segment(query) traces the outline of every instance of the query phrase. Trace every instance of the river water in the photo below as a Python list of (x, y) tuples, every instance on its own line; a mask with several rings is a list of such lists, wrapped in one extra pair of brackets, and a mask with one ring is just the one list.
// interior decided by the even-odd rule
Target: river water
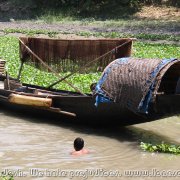
[[(162, 179), (159, 173), (175, 173), (175, 175), (180, 174), (180, 156), (167, 154), (143, 152), (139, 146), (140, 142), (162, 143), (162, 141), (167, 143), (180, 144), (180, 116), (175, 116), (152, 122), (126, 127), (90, 127), (61, 122), (61, 120), (52, 121), (50, 118), (28, 117), (28, 116), (16, 113), (12, 113), (2, 110), (0, 112), (0, 164), (1, 172), (7, 173), (11, 171), (14, 175), (15, 179), (84, 179), (110, 179)], [(89, 154), (81, 156), (73, 156), (69, 154), (73, 149), (73, 140), (77, 137), (82, 137), (85, 141), (85, 146), (90, 152)], [(165, 179), (178, 179), (178, 177), (169, 177)], [(132, 175), (132, 173), (138, 173), (142, 175)], [(148, 174), (142, 174), (146, 172)]]

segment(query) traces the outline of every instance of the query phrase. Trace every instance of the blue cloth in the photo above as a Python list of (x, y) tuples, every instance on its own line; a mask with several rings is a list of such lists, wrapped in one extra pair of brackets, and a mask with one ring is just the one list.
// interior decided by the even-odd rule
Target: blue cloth
[(96, 98), (95, 106), (97, 107), (100, 103), (108, 103), (113, 102), (108, 98), (104, 97), (101, 95), (97, 95)]

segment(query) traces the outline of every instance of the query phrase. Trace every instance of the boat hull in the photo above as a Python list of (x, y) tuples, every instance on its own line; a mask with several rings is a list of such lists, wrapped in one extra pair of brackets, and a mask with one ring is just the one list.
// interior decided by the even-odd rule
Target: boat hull
[[(157, 120), (161, 118), (171, 116), (176, 114), (180, 114), (180, 94), (174, 95), (161, 95), (157, 96), (156, 102), (154, 104), (150, 104), (150, 109), (149, 114), (146, 115), (138, 113), (135, 113), (126, 108), (124, 108), (117, 103), (100, 103), (97, 108), (95, 105), (95, 97), (91, 96), (92, 95), (83, 96), (77, 93), (67, 91), (63, 91), (51, 90), (50, 92), (60, 95), (51, 96), (52, 100), (53, 107), (58, 108), (64, 112), (68, 112), (71, 113), (70, 115), (56, 112), (57, 111), (52, 111), (46, 107), (41, 107), (33, 105), (22, 104), (13, 103), (9, 101), (9, 96), (15, 93), (20, 93), (10, 90), (0, 89), (0, 106), (12, 112), (20, 112), (23, 114), (27, 114), (28, 116), (34, 114), (35, 116), (48, 117), (50, 121), (55, 119), (59, 121), (64, 121), (76, 123), (89, 124), (107, 124), (111, 125), (118, 124), (122, 126), (130, 125), (135, 124), (142, 123), (150, 121)], [(29, 88), (38, 90), (49, 91), (48, 89), (42, 87), (31, 85), (24, 84), (24, 86)], [(27, 93), (28, 97), (31, 94)], [(71, 116), (72, 113), (76, 116)]]
[[(117, 105), (113, 105), (113, 104), (109, 106), (103, 105), (100, 107), (96, 109), (91, 106), (92, 105), (87, 106), (87, 103), (85, 108), (74, 106), (71, 103), (71, 107), (70, 107), (65, 110), (69, 110), (77, 115), (76, 117), (68, 116), (54, 112), (51, 112), (45, 109), (43, 109), (32, 106), (13, 104), (8, 102), (1, 99), (0, 100), (0, 105), (3, 109), (7, 112), (12, 113), (17, 113), (24, 115), (28, 117), (38, 117), (42, 118), (49, 119), (49, 122), (54, 121), (63, 122), (67, 122), (85, 124), (98, 124), (119, 125), (124, 126), (142, 123), (156, 120), (174, 115), (179, 114), (180, 114), (178, 111), (172, 111), (172, 107), (170, 112), (155, 113), (145, 116), (138, 114), (133, 113), (127, 109), (118, 108)], [(81, 108), (81, 110), (79, 109), (77, 108)]]

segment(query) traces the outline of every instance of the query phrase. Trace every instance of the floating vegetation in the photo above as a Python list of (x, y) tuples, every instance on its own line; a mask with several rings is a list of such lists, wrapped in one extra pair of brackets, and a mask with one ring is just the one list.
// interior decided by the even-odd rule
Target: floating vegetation
[[(170, 57), (180, 58), (180, 46), (177, 45), (157, 44), (138, 42), (135, 42), (134, 44), (132, 57), (147, 58), (172, 58)], [(9, 74), (11, 76), (16, 78), (18, 74), (18, 71), (20, 66), (19, 49), (19, 45), (18, 38), (10, 36), (1, 36), (0, 39), (0, 58), (6, 60), (6, 70)], [(25, 64), (24, 69), (21, 77), (21, 81), (25, 83), (43, 86), (48, 86), (52, 83), (58, 80), (56, 76), (51, 73), (44, 72), (37, 69), (31, 66)], [(96, 73), (82, 74), (77, 73), (67, 79), (68, 81), (80, 89), (85, 93), (89, 93), (90, 92), (90, 88), (91, 83), (97, 82), (101, 74), (100, 72)], [(63, 82), (58, 84), (53, 88), (71, 90), (74, 90), (65, 83)], [(62, 74), (61, 72), (60, 76), (65, 77), (66, 73)]]
[[(57, 81), (58, 81), (59, 78), (55, 75), (54, 74), (43, 71), (40, 71), (40, 70), (28, 65), (24, 65), (23, 71), (21, 77), (21, 81), (28, 84), (38, 85), (40, 86), (47, 87), (51, 84)], [(92, 83), (96, 83), (100, 77), (101, 73), (99, 72), (96, 73), (92, 73), (84, 74), (76, 73), (67, 79), (68, 83), (69, 82), (81, 90), (86, 93), (91, 93), (90, 86)], [(67, 84), (63, 82), (61, 82), (52, 88), (64, 90), (74, 91), (74, 89), (72, 88)], [(59, 75), (62, 77), (64, 77), (70, 73), (60, 73)]]
[(180, 46), (176, 45), (161, 44), (157, 43), (157, 44), (152, 43), (136, 42), (135, 41), (133, 48), (133, 55), (131, 56), (142, 58), (158, 58), (162, 59), (167, 58), (180, 58)]
[(78, 32), (77, 35), (88, 37), (92, 36), (96, 37), (113, 38), (134, 38), (148, 40), (154, 41), (159, 40), (175, 41), (179, 41), (180, 40), (180, 36), (176, 35), (162, 34), (147, 34), (143, 33), (135, 34), (131, 34), (115, 32), (91, 32), (93, 33), (89, 32)]
[(1, 174), (0, 172), (0, 180), (14, 180), (14, 179), (13, 175), (9, 174), (7, 175), (2, 172)]
[(40, 34), (48, 35), (50, 37), (54, 37), (59, 33), (56, 31), (40, 30), (26, 29), (13, 29), (7, 28), (2, 31), (6, 34), (13, 33), (20, 33), (28, 35), (28, 36), (32, 36)]
[[(85, 31), (81, 32), (77, 32), (76, 35), (88, 37), (92, 37), (92, 36), (96, 37), (113, 38), (135, 38), (145, 40), (157, 41), (158, 40), (175, 41), (177, 42), (180, 41), (180, 36), (176, 35), (164, 34), (147, 34), (143, 33), (133, 34), (124, 33), (114, 32), (88, 32)], [(39, 29), (34, 30), (32, 29), (17, 29), (19, 28), (14, 29), (10, 28), (7, 28), (2, 31), (6, 34), (13, 33), (20, 33), (25, 34), (29, 36), (33, 36), (35, 35), (42, 34), (47, 35), (52, 38), (59, 34), (59, 33), (64, 34), (71, 34), (65, 31), (57, 32), (59, 31), (51, 31)]]
[(140, 146), (144, 151), (155, 152), (169, 153), (179, 155), (180, 153), (180, 146), (176, 145), (172, 145), (164, 143), (154, 145), (150, 143), (147, 143), (141, 142)]

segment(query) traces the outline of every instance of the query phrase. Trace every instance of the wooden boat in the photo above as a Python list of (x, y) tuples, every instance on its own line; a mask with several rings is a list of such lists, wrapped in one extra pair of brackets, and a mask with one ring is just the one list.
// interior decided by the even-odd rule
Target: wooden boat
[[(119, 101), (114, 100), (110, 95), (108, 96), (108, 89), (104, 89), (107, 93), (105, 96), (106, 100), (109, 97), (109, 101), (101, 101), (96, 107), (95, 104), (99, 95), (102, 97), (101, 93), (99, 94), (96, 87), (93, 94), (85, 94), (78, 90), (75, 92), (53, 89), (52, 86), (44, 87), (22, 83), (20, 83), (20, 79), (22, 68), (24, 63), (34, 62), (34, 66), (41, 68), (43, 64), (49, 71), (56, 73), (49, 65), (52, 61), (48, 61), (52, 55), (56, 62), (59, 62), (56, 68), (62, 68), (62, 61), (55, 58), (60, 56), (63, 60), (68, 58), (78, 62), (79, 66), (86, 67), (92, 57), (94, 58), (93, 64), (98, 61), (99, 64), (95, 67), (105, 68), (104, 74), (108, 68), (107, 65), (110, 64), (111, 69), (114, 61), (114, 59), (119, 59), (130, 56), (131, 52), (132, 39), (85, 40), (61, 40), (32, 38), (20, 38), (20, 52), (22, 64), (21, 65), (18, 77), (16, 78), (9, 77), (1, 72), (0, 79), (0, 105), (8, 108), (11, 110), (19, 110), (23, 112), (26, 110), (47, 113), (52, 113), (62, 119), (67, 119), (73, 122), (90, 123), (94, 124), (101, 123), (109, 123), (124, 125), (128, 125), (146, 122), (149, 121), (156, 120), (165, 116), (169, 116), (180, 113), (180, 61), (176, 59), (169, 61), (159, 71), (155, 79), (157, 79), (157, 84), (156, 89), (153, 89), (153, 101), (148, 101), (148, 113), (144, 113), (135, 109), (130, 108)], [(79, 54), (74, 53), (74, 49), (81, 49), (83, 46), (85, 50)], [(131, 89), (136, 89), (132, 83), (130, 82), (128, 87)], [(65, 66), (69, 66), (66, 68), (73, 68), (69, 62), (66, 62)], [(62, 81), (66, 80), (66, 76), (53, 84), (53, 85)], [(99, 63), (98, 59), (106, 57), (105, 60)], [(81, 61), (77, 61), (77, 59), (81, 59), (84, 55), (84, 59)], [(61, 47), (61, 53), (59, 53), (58, 47)], [(125, 76), (129, 77), (129, 71)], [(142, 61), (137, 60), (137, 64)], [(87, 53), (88, 48), (91, 52)], [(131, 58), (127, 61), (131, 62)], [(123, 84), (127, 85), (127, 81)], [(99, 54), (100, 49), (101, 49), (101, 53)], [(77, 70), (72, 69), (76, 72)]]

